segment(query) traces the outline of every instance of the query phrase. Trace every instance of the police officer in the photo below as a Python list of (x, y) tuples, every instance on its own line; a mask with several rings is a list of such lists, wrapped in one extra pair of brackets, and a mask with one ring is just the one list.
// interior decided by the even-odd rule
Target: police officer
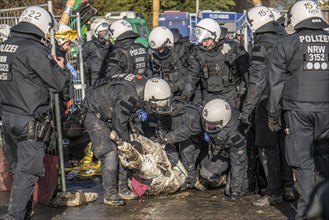
[(150, 57), (146, 48), (142, 45), (134, 42), (140, 36), (134, 32), (131, 24), (124, 20), (117, 20), (110, 25), (110, 35), (115, 44), (115, 49), (111, 52), (107, 61), (107, 76), (112, 76), (119, 73), (126, 73), (139, 74), (144, 75), (148, 77), (152, 77), (152, 72), (150, 69)]
[(175, 98), (176, 99), (181, 99), (180, 96), (184, 88), (186, 82), (187, 66), (187, 58), (189, 55), (189, 46), (182, 38), (179, 33), (175, 32), (175, 39), (173, 32), (167, 28), (161, 26), (153, 29), (150, 34), (149, 39), (149, 44), (152, 51), (152, 68), (154, 76), (162, 78), (168, 82)]
[[(204, 104), (213, 99), (220, 98), (228, 101), (233, 106), (237, 106), (239, 109), (239, 92), (244, 91), (240, 87), (240, 83), (245, 83), (246, 78), (244, 74), (248, 72), (249, 62), (249, 56), (243, 47), (243, 46), (231, 40), (226, 39), (227, 28), (221, 28), (215, 20), (208, 18), (206, 19), (202, 19), (197, 25), (191, 37), (191, 42), (195, 42), (199, 45), (193, 48), (190, 56), (188, 60), (188, 74), (195, 89), (198, 83), (201, 79), (201, 85), (203, 104)], [(195, 91), (185, 87), (182, 96), (191, 97)]]
[(316, 182), (322, 179), (323, 175), (328, 174), (328, 155), (325, 154), (328, 147), (329, 109), (329, 61), (328, 57), (329, 45), (329, 36), (328, 32), (322, 29), (328, 28), (328, 24), (324, 21), (318, 3), (311, 1), (298, 1), (291, 6), (288, 15), (289, 22), (296, 32), (288, 36), (275, 45), (270, 55), (268, 63), (269, 72), (267, 80), (269, 92), (267, 108), (269, 112), (269, 127), (272, 131), (276, 131), (282, 128), (280, 120), (281, 112), (284, 111), (286, 127), (285, 131), (286, 135), (285, 141), (286, 145), (286, 156), (288, 164), (292, 167), (297, 180), (300, 197), (298, 203), (296, 219), (304, 219), (306, 207), (310, 201), (311, 193), (315, 186)]
[(113, 48), (113, 47), (109, 40), (109, 26), (108, 22), (102, 21), (94, 25), (93, 32), (93, 39), (85, 43), (82, 48), (83, 61), (86, 69), (85, 75), (87, 88), (91, 88), (95, 83), (95, 81), (106, 76), (106, 64), (105, 64), (108, 55)]
[[(148, 79), (142, 75), (126, 74), (116, 74), (107, 81), (104, 81), (88, 93), (83, 102), (83, 106), (87, 109), (87, 113), (84, 125), (90, 136), (92, 143), (94, 155), (102, 161), (102, 169), (104, 196), (104, 204), (118, 206), (125, 205), (124, 199), (137, 199), (138, 195), (128, 189), (126, 172), (118, 162), (118, 154), (116, 144), (110, 140), (109, 136), (111, 129), (115, 130), (120, 138), (126, 142), (133, 143), (130, 137), (132, 120), (137, 111), (144, 108), (151, 112), (169, 111), (170, 107), (170, 101), (171, 93), (169, 85), (163, 79)], [(119, 185), (118, 182), (118, 170), (119, 172)]]
[(56, 23), (52, 15), (46, 10), (35, 5), (24, 10), (20, 16), (18, 24), (11, 28), (11, 37), (6, 41), (0, 45), (1, 68), (0, 75), (0, 98), (3, 110), (3, 127), (6, 157), (13, 173), (13, 180), (8, 211), (9, 219), (24, 219), (26, 214), (26, 207), (32, 195), (35, 182), (37, 181), (38, 177), (44, 175), (44, 168), (43, 159), (45, 152), (45, 143), (48, 139), (47, 135), (47, 131), (50, 126), (49, 105), (50, 90), (61, 93), (68, 83), (68, 79), (63, 68), (64, 64), (62, 58), (54, 58), (50, 55), (48, 34), (50, 29), (56, 29)]
[[(267, 181), (267, 195), (252, 204), (259, 206), (272, 205), (282, 203), (283, 199), (282, 195), (284, 195), (286, 200), (294, 200), (293, 178), (292, 171), (287, 164), (284, 155), (284, 146), (280, 146), (279, 139), (284, 136), (280, 133), (270, 131), (268, 127), (266, 106), (267, 102), (266, 80), (267, 70), (266, 66), (267, 62), (267, 56), (272, 49), (273, 45), (286, 35), (280, 34), (284, 32), (284, 28), (275, 22), (273, 14), (270, 9), (264, 6), (258, 6), (249, 10), (247, 15), (250, 26), (254, 34), (254, 47), (252, 48), (249, 84), (246, 97), (243, 104), (240, 118), (241, 126), (245, 125), (250, 125), (251, 115), (255, 109), (255, 146), (258, 147), (259, 156), (263, 166)], [(282, 191), (284, 188), (284, 194)]]
[(241, 196), (248, 192), (248, 185), (247, 172), (248, 166), (245, 137), (237, 130), (239, 122), (239, 111), (233, 108), (225, 101), (221, 99), (213, 99), (204, 106), (201, 115), (204, 130), (207, 132), (207, 138), (210, 144), (209, 155), (201, 161), (200, 176), (213, 186), (220, 187), (223, 183), (227, 172), (229, 169), (228, 188), (230, 190), (226, 190), (226, 194), (231, 196), (231, 201), (239, 201)]
[[(172, 113), (168, 116), (163, 116), (162, 118), (164, 122), (169, 121), (169, 127), (170, 131), (165, 133), (162, 137), (161, 143), (172, 144), (179, 144), (179, 150), (180, 158), (182, 162), (188, 173), (185, 183), (180, 189), (193, 188), (197, 180), (197, 175), (198, 171), (197, 160), (198, 160), (203, 146), (203, 130), (201, 122), (201, 114), (202, 106), (192, 103), (186, 103), (177, 100), (172, 103)], [(175, 117), (178, 123), (172, 124), (168, 118)]]

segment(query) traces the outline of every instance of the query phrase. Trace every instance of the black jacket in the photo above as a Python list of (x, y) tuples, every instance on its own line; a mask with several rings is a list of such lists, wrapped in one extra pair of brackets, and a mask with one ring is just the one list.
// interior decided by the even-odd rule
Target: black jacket
[(302, 29), (293, 34), (286, 37), (274, 46), (269, 58), (268, 65), (269, 73), (267, 78), (267, 82), (269, 91), (269, 98), (267, 108), (270, 114), (276, 114), (282, 110), (305, 111), (321, 112), (329, 110), (329, 32), (322, 30), (314, 30)]
[(36, 116), (41, 114), (47, 111), (49, 107), (49, 101), (50, 91), (59, 92), (63, 91), (66, 87), (69, 81), (68, 77), (65, 71), (58, 66), (55, 60), (51, 56), (49, 48), (42, 44), (39, 38), (33, 35), (11, 32), (12, 37), (0, 45), (0, 56), (4, 59), (1, 63), (2, 67), (0, 85), (0, 98), (3, 110), (5, 111), (23, 115)]
[(112, 127), (124, 141), (129, 142), (130, 140), (129, 128), (130, 126), (129, 122), (133, 117), (136, 111), (144, 107), (143, 95), (143, 89), (147, 80), (147, 78), (140, 75), (137, 76), (132, 74), (122, 74), (120, 75), (115, 75), (99, 84), (94, 89), (89, 91), (83, 101), (83, 106), (88, 109), (88, 111), (94, 114), (101, 120), (111, 122)]
[(83, 44), (82, 50), (83, 60), (85, 67), (86, 72), (85, 73), (86, 82), (85, 82), (88, 86), (92, 86), (92, 82), (100, 78), (103, 78), (106, 74), (106, 62), (108, 55), (113, 48), (112, 44), (108, 41), (102, 41), (97, 38), (95, 38)]
[(249, 85), (247, 90), (247, 94), (243, 104), (242, 111), (244, 113), (250, 115), (253, 111), (255, 107), (260, 100), (267, 97), (266, 88), (266, 82), (267, 70), (266, 66), (268, 61), (268, 55), (271, 51), (274, 44), (287, 35), (285, 32), (280, 33), (271, 32), (267, 33), (264, 33), (256, 35), (254, 40), (255, 44), (252, 50), (251, 55), (251, 65), (249, 69), (249, 75), (250, 73), (249, 81)]
[(150, 68), (150, 56), (146, 48), (142, 45), (135, 42), (135, 38), (127, 38), (116, 41), (114, 50), (110, 53), (107, 62), (107, 77), (110, 77), (116, 74), (129, 73), (136, 74), (140, 74), (148, 77), (152, 77), (152, 72)]

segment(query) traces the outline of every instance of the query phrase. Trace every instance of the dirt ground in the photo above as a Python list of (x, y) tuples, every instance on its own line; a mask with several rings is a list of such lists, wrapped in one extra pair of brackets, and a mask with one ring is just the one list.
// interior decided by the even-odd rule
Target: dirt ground
[[(80, 189), (91, 192), (96, 192), (100, 195), (96, 201), (80, 207), (50, 207), (40, 204), (36, 204), (34, 208), (36, 214), (32, 219), (51, 219), (55, 220), (66, 219), (81, 219), (79, 220), (90, 219), (149, 219), (217, 219), (234, 220), (241, 219), (250, 220), (271, 219), (275, 220), (286, 219), (294, 219), (295, 213), (296, 202), (292, 203), (285, 203), (282, 205), (266, 207), (254, 207), (251, 202), (261, 197), (258, 195), (250, 195), (243, 197), (241, 203), (232, 203), (227, 201), (222, 189), (216, 190), (209, 190), (203, 191), (191, 190), (178, 192), (171, 195), (143, 196), (138, 200), (132, 201), (128, 201), (126, 206), (122, 207), (114, 207), (104, 206), (100, 179), (95, 178), (91, 180), (77, 181), (72, 181), (67, 184), (68, 191), (74, 191)], [(6, 213), (8, 206), (9, 192), (0, 192), (0, 219), (5, 219)]]

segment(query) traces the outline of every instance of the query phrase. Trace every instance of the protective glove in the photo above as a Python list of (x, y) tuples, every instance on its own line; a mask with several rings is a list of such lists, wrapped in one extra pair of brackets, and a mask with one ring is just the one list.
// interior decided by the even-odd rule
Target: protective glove
[(210, 140), (209, 134), (206, 132), (204, 132), (204, 140), (207, 142), (211, 141)]
[(268, 120), (268, 126), (271, 131), (274, 132), (280, 131), (282, 128), (282, 124), (281, 119), (280, 117), (276, 118), (272, 117), (269, 115)]
[(249, 118), (250, 118), (249, 114), (242, 112), (241, 111), (239, 120), (238, 131), (243, 135), (245, 135), (247, 132), (251, 124)]
[(141, 119), (142, 122), (145, 122), (146, 121), (148, 117), (148, 113), (145, 111), (141, 109), (136, 112), (137, 116)]

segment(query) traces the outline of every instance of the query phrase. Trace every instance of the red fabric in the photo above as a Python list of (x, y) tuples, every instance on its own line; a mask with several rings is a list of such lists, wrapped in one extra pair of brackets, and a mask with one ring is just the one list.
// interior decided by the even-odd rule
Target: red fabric
[(140, 197), (145, 194), (146, 191), (148, 190), (149, 186), (140, 182), (133, 177), (132, 178), (132, 187), (134, 192), (138, 194), (139, 198)]
[(49, 205), (49, 203), (53, 193), (55, 192), (57, 186), (58, 176), (58, 171), (57, 167), (58, 167), (59, 160), (58, 156), (49, 155), (45, 155), (44, 160), (45, 171), (45, 175), (44, 177), (40, 177), (35, 185), (33, 199), (35, 201), (42, 204)]

